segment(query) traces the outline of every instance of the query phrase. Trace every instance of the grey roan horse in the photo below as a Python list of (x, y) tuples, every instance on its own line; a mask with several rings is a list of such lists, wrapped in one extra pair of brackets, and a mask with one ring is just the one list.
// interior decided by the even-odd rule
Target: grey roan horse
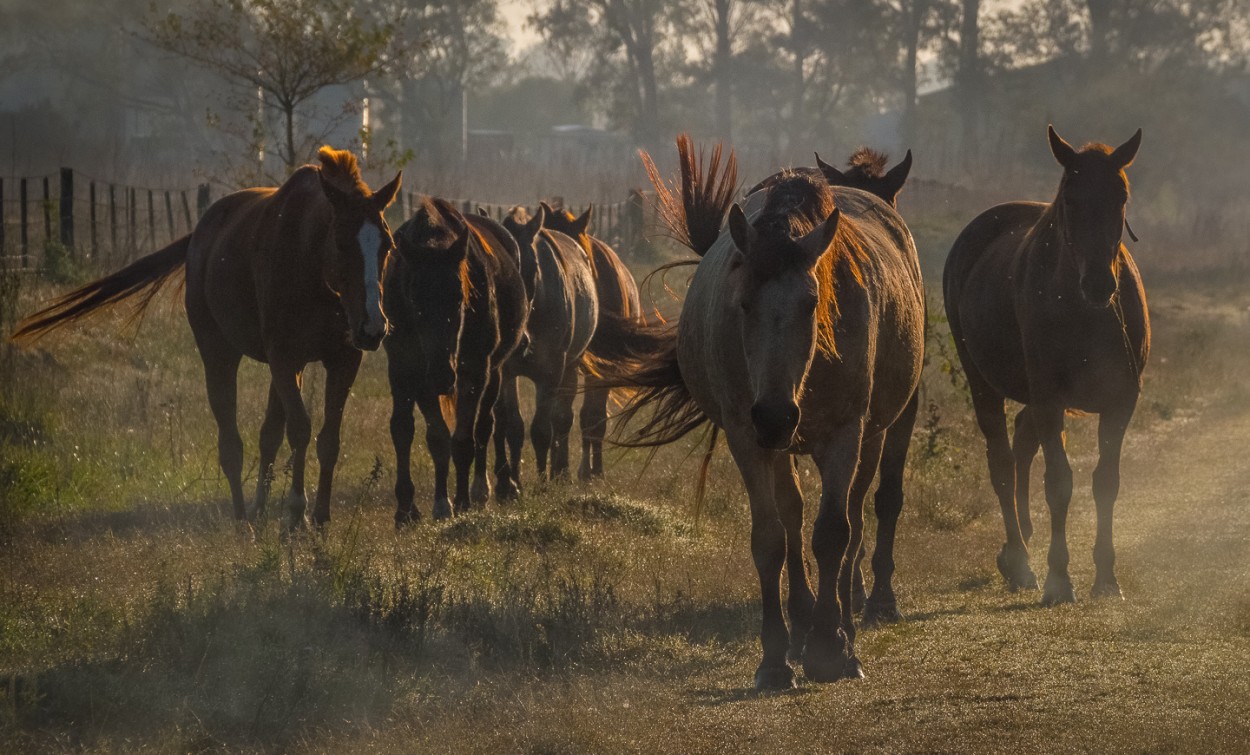
[[(786, 659), (801, 659), (807, 677), (818, 682), (860, 676), (863, 670), (854, 652), (855, 626), (851, 603), (852, 577), (863, 534), (863, 500), (880, 465), (883, 477), (876, 501), (879, 516), (895, 520), (902, 505), (902, 471), (914, 420), (924, 344), (924, 296), (915, 244), (901, 218), (883, 200), (857, 189), (830, 187), (824, 179), (790, 171), (730, 211), (728, 227), (701, 255), (675, 332), (650, 328), (652, 339), (636, 338), (633, 367), (621, 367), (617, 382), (641, 389), (627, 410), (627, 418), (650, 406), (656, 410), (632, 441), (657, 445), (672, 441), (709, 420), (723, 430), (748, 492), (752, 518), (751, 547), (761, 586), (763, 658), (754, 679), (760, 689), (789, 688), (795, 679)], [(811, 545), (819, 568), (817, 591), (813, 595), (803, 555), (803, 501), (793, 455), (811, 454), (819, 469), (823, 488)], [(699, 225), (723, 217), (727, 204), (694, 201), (695, 196), (733, 196), (701, 186), (691, 195), (689, 179), (666, 214)], [(865, 612), (893, 612), (891, 526), (874, 552), (875, 585)], [(688, 139), (678, 140), (684, 173), (698, 177)], [(783, 567), (789, 570), (788, 629), (783, 615), (780, 583)], [(691, 238), (686, 229), (673, 229), (677, 238)]]
[[(1119, 596), (1112, 539), (1112, 514), (1119, 488), (1121, 444), (1139, 396), (1151, 336), (1144, 291), (1136, 265), (1121, 241), (1129, 189), (1124, 171), (1139, 149), (1141, 130), (1117, 149), (1091, 143), (1078, 152), (1050, 129), (1050, 148), (1065, 171), (1053, 203), (1013, 202), (988, 209), (967, 226), (953, 244), (944, 273), (945, 306), (960, 360), (968, 379), (978, 423), (985, 436), (991, 477), (1004, 517), (1006, 540), (997, 564), (1011, 589), (1038, 587), (1029, 563), (1027, 547), (1032, 531), (1028, 500), (1030, 467), (1039, 445), (1045, 458), (1045, 491), (1051, 517), (1051, 540), (1042, 602), (1047, 605), (1074, 601), (1066, 539), (1066, 521), (1072, 489), (1072, 474), (1064, 447), (1064, 418), (1068, 409), (1099, 414), (1099, 460), (1092, 477), (1097, 514), (1094, 596)], [(1016, 418), (1013, 444), (1008, 442), (1004, 398), (1025, 404)]]

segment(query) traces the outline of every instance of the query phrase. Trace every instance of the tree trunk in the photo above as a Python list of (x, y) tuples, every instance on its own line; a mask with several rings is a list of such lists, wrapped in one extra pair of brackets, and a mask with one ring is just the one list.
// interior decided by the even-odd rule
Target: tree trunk
[(732, 48), (730, 34), (730, 17), (732, 6), (731, 0), (714, 0), (716, 46), (714, 64), (715, 94), (715, 127), (720, 138), (727, 144), (732, 141)]
[(960, 108), (961, 134), (960, 150), (963, 163), (967, 168), (976, 150), (977, 140), (976, 136), (980, 121), (984, 86), (979, 55), (979, 17), (980, 0), (962, 0), (962, 16), (960, 36), (959, 65), (957, 76)]
[(800, 31), (805, 23), (802, 13), (801, 0), (793, 0), (791, 8), (792, 14), (791, 19), (790, 40), (793, 56), (793, 75), (791, 99), (791, 114), (789, 128), (789, 138), (787, 148), (793, 151), (801, 141), (801, 134), (806, 85), (804, 72), (805, 54), (800, 36)]
[(285, 101), (281, 103), (283, 114), (285, 121), (285, 147), (283, 156), (287, 175), (293, 172), (296, 166), (296, 159), (293, 120), (294, 118), (294, 103), (289, 101)]
[(648, 43), (638, 45), (638, 70), (641, 87), (641, 108), (639, 130), (640, 139), (647, 148), (653, 150), (659, 147), (658, 87), (654, 65), (653, 46)]
[(907, 6), (906, 33), (905, 46), (906, 54), (904, 68), (902, 72), (902, 91), (904, 100), (902, 129), (902, 136), (905, 144), (910, 145), (915, 143), (917, 124), (917, 71), (921, 24), (925, 8), (924, 0), (911, 0)]
[(1110, 22), (1112, 6), (1112, 0), (1085, 0), (1090, 19), (1090, 32), (1089, 36), (1090, 58), (1096, 60), (1103, 60), (1108, 56), (1110, 43)]

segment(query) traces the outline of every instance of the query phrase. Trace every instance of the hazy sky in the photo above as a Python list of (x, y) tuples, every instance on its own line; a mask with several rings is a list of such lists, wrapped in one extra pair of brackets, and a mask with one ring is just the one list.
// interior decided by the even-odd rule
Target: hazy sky
[(538, 35), (531, 29), (525, 29), (525, 19), (532, 11), (532, 0), (501, 0), (500, 5), (501, 13), (510, 30), (510, 34), (515, 44), (514, 52), (519, 52), (538, 40)]

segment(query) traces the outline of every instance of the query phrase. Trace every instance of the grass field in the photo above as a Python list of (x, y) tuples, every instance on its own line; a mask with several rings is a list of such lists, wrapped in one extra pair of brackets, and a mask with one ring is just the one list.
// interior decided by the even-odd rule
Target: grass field
[[(522, 504), (395, 532), (384, 355), (369, 355), (348, 407), (331, 527), (325, 535), (282, 539), (273, 520), (255, 536), (228, 520), (226, 487), (215, 465), (215, 436), (190, 335), (177, 305), (152, 313), (140, 329), (119, 336), (121, 319), (105, 317), (29, 352), (0, 350), (0, 750), (621, 751), (1006, 751), (1010, 750), (1245, 751), (1250, 745), (1250, 419), (1250, 294), (1232, 283), (1164, 284), (1149, 279), (1156, 338), (1143, 401), (1128, 437), (1116, 535), (1123, 601), (1090, 601), (1094, 419), (1070, 420), (1069, 446), (1077, 482), (1069, 533), (1079, 604), (1042, 610), (1038, 594), (1008, 594), (992, 564), (1003, 534), (970, 410), (941, 321), (934, 317), (921, 419), (913, 441), (899, 541), (897, 582), (906, 622), (860, 635), (866, 679), (761, 696), (749, 689), (758, 656), (758, 603), (745, 494), (727, 452), (716, 454), (704, 511), (692, 510), (699, 438), (655, 454), (612, 450), (605, 483), (531, 488)], [(248, 364), (241, 375), (241, 416), (254, 481), (255, 440), (266, 384), (263, 367)], [(1049, 529), (1044, 505), (1037, 505), (1033, 565), (1042, 575)], [(416, 452), (418, 502), (429, 511), (429, 462)], [(15, 310), (26, 311), (49, 290), (25, 287)], [(316, 407), (323, 378), (314, 368), (305, 395)], [(810, 516), (818, 488), (814, 469), (805, 465)]]

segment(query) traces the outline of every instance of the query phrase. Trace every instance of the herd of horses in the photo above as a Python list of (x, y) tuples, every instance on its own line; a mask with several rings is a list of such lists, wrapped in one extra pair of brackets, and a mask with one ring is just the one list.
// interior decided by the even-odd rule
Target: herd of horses
[[(811, 681), (830, 681), (863, 675), (855, 650), (856, 625), (897, 620), (893, 551), (925, 348), (926, 303), (917, 250), (895, 202), (911, 168), (912, 154), (887, 171), (885, 156), (861, 148), (843, 171), (817, 158), (817, 167), (781, 169), (739, 196), (736, 159), (716, 147), (709, 157), (678, 138), (679, 183), (668, 185), (643, 153), (670, 233), (694, 252), (691, 284), (675, 322), (647, 320), (634, 279), (610, 245), (591, 235), (592, 209), (579, 216), (544, 204), (515, 210), (501, 223), (425, 195), (393, 234), (383, 215), (401, 188), (400, 175), (375, 193), (363, 182), (353, 154), (326, 148), (279, 187), (238, 191), (211, 205), (191, 234), (109, 276), (79, 287), (22, 321), (11, 338), (26, 343), (132, 296), (142, 308), (178, 272), (185, 271), (185, 302), (219, 432), (219, 459), (240, 521), (263, 513), (284, 433), (293, 454), (286, 526), (300, 526), (305, 516), (304, 466), (312, 427), (299, 391), (303, 370), (317, 360), (326, 366), (325, 419), (316, 441), (320, 475), (311, 521), (326, 524), (344, 406), (365, 351), (385, 346), (392, 399), (390, 430), (396, 456), (396, 527), (420, 520), (410, 468), (417, 407), (434, 467), (432, 516), (443, 518), (521, 494), (525, 425), (518, 399), (518, 378), (532, 380), (537, 400), (529, 425), (538, 479), (568, 476), (574, 398), (582, 392), (580, 478), (600, 476), (610, 390), (628, 391), (613, 440), (626, 445), (662, 446), (710, 424), (713, 447), (722, 432), (750, 496), (752, 554), (761, 587), (763, 656), (753, 681), (760, 690), (793, 687), (797, 662)], [(1116, 149), (1096, 142), (1076, 150), (1049, 128), (1050, 149), (1064, 171), (1052, 203), (1001, 203), (973, 219), (953, 243), (942, 279), (946, 313), (968, 382), (1007, 536), (997, 564), (1010, 589), (1037, 589), (1030, 563), (1029, 469), (1040, 447), (1052, 533), (1042, 600), (1046, 605), (1074, 601), (1065, 531), (1073, 478), (1064, 449), (1064, 418), (1070, 412), (1098, 413), (1099, 461), (1092, 477), (1097, 511), (1094, 596), (1119, 596), (1111, 531), (1123, 435), (1137, 403), (1149, 347), (1149, 324), (1141, 278), (1122, 240), (1129, 189), (1125, 172), (1139, 148), (1141, 131)], [(236, 423), (236, 373), (243, 355), (269, 365), (271, 382), (260, 438), (260, 471), (252, 509), (246, 509), (242, 485), (243, 444)], [(817, 582), (812, 586), (804, 556), (804, 502), (795, 465), (799, 454), (811, 455), (820, 473), (822, 494), (810, 534)], [(872, 593), (863, 597), (864, 499), (878, 475)], [(1005, 399), (1023, 404), (1008, 436)], [(486, 462), (494, 440), (493, 487)]]

